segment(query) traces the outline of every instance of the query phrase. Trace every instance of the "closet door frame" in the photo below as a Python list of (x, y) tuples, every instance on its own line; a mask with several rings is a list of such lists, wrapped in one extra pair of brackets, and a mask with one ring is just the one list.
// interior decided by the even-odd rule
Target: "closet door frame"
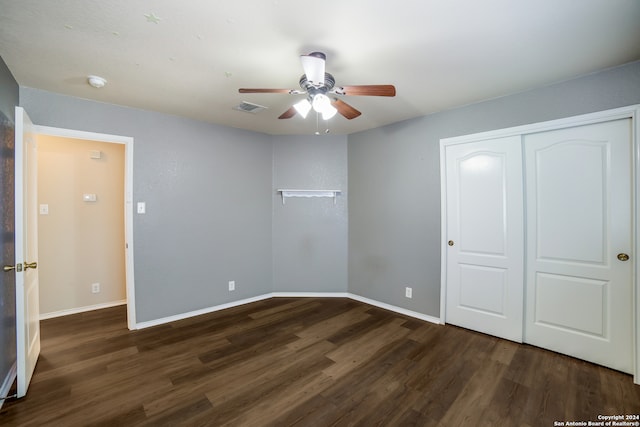
[[(633, 264), (632, 283), (632, 290), (633, 306), (632, 319), (634, 373), (634, 383), (640, 384), (640, 261), (636, 258), (640, 257), (640, 149), (639, 145), (640, 131), (640, 104), (549, 121), (461, 136), (441, 139), (440, 144), (441, 211), (441, 286), (440, 323), (445, 324), (446, 314), (447, 256), (448, 252), (447, 237), (447, 209), (445, 148), (450, 145), (459, 144), (511, 136), (522, 136), (533, 133), (574, 127), (620, 119), (631, 118), (632, 148), (633, 157), (632, 166), (632, 246), (634, 251), (630, 260)], [(525, 302), (523, 299), (523, 311)]]

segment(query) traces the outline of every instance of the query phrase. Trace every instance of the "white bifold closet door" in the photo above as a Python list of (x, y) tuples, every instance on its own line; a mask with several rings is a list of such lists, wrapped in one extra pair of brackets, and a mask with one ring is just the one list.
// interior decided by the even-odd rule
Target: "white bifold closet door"
[(631, 119), (614, 121), (539, 133), (524, 136), (526, 167), (526, 254), (526, 307), (525, 342), (563, 353), (629, 373), (633, 372), (632, 329), (632, 263), (627, 260), (632, 248)]

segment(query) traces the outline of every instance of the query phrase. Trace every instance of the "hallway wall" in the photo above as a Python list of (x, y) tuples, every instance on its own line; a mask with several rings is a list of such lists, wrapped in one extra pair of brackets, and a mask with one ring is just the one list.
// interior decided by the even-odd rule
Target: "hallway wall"
[[(126, 302), (125, 273), (124, 195), (124, 144), (82, 140), (45, 135), (38, 135), (38, 204), (47, 206), (48, 214), (39, 213), (38, 221), (40, 300), (40, 315), (46, 316), (66, 311), (75, 311), (92, 307)], [(83, 194), (96, 194), (96, 201), (83, 201)], [(92, 293), (93, 283), (99, 283), (99, 293)], [(100, 152), (100, 158), (91, 158), (91, 151)]]

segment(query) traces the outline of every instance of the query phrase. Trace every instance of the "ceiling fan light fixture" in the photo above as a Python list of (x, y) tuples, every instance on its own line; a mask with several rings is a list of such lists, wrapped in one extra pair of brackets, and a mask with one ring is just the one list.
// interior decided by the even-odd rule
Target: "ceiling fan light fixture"
[(335, 116), (338, 110), (334, 107), (332, 105), (328, 104), (322, 112), (322, 116), (324, 120), (328, 120)]
[(293, 105), (295, 106), (294, 107), (298, 113), (299, 114), (304, 118), (306, 118), (308, 114), (312, 107), (311, 103), (306, 99), (304, 99)]
[(298, 114), (305, 119), (312, 108), (316, 113), (316, 121), (322, 115), (323, 120), (327, 121), (332, 118), (338, 113), (349, 121), (358, 117), (363, 113), (335, 96), (357, 95), (362, 96), (377, 96), (392, 97), (396, 95), (396, 91), (394, 85), (379, 85), (335, 86), (335, 78), (329, 73), (325, 72), (326, 55), (321, 52), (313, 52), (309, 54), (300, 56), (304, 73), (298, 81), (301, 90), (288, 89), (246, 88), (240, 88), (239, 93), (284, 93), (292, 95), (306, 95), (306, 99), (300, 101), (289, 107), (278, 119), (290, 119)]
[(313, 96), (312, 103), (313, 108), (316, 112), (321, 113), (325, 110), (327, 106), (331, 107), (331, 102), (329, 98), (325, 95), (320, 93)]
[(325, 94), (318, 94), (314, 95), (312, 102), (312, 106), (315, 112), (322, 114), (324, 120), (328, 120), (334, 116), (337, 112), (337, 109), (331, 105), (331, 100)]

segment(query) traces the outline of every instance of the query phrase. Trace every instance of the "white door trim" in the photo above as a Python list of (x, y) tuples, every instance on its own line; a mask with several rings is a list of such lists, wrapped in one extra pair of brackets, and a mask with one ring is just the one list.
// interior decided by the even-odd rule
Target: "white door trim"
[(134, 268), (133, 221), (133, 203), (132, 199), (133, 191), (133, 152), (134, 138), (125, 136), (98, 133), (67, 129), (45, 126), (35, 125), (35, 132), (39, 134), (76, 139), (80, 139), (121, 144), (125, 144), (125, 204), (124, 218), (125, 230), (125, 272), (127, 307), (127, 323), (130, 330), (137, 329), (136, 323), (135, 300)]
[(440, 322), (444, 324), (446, 316), (446, 285), (447, 245), (445, 239), (447, 226), (446, 222), (447, 212), (446, 187), (444, 146), (504, 137), (528, 134), (608, 121), (628, 118), (632, 119), (632, 148), (634, 155), (632, 166), (632, 192), (634, 199), (632, 203), (632, 234), (634, 254), (631, 260), (633, 264), (632, 285), (633, 301), (633, 318), (634, 382), (640, 385), (640, 263), (636, 259), (640, 254), (640, 141), (640, 104), (570, 117), (543, 122), (442, 139), (440, 141), (441, 212), (441, 287)]

